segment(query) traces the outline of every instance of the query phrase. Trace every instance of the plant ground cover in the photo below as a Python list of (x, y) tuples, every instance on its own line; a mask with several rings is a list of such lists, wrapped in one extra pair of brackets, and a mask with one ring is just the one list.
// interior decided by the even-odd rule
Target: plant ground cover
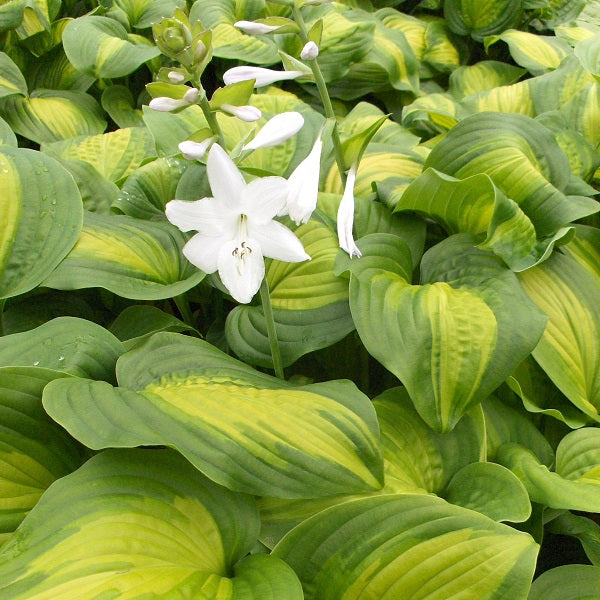
[(491, 599), (572, 600), (600, 597), (600, 219), (600, 1), (594, 0), (195, 0), (9, 0), (0, 3), (0, 600), (334, 600)]

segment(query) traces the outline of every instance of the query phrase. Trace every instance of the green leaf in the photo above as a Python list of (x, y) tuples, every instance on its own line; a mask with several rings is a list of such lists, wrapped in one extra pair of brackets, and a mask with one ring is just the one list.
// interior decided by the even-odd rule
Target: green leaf
[(179, 455), (166, 450), (108, 451), (93, 458), (77, 471), (55, 483), (44, 495), (0, 555), (0, 599), (5, 600), (39, 600), (50, 597), (89, 600), (100, 597), (127, 597), (138, 600), (183, 597), (199, 599), (250, 600), (268, 599), (301, 600), (300, 586), (291, 569), (281, 561), (266, 555), (239, 560), (252, 548), (260, 527), (257, 511), (252, 498), (230, 492), (206, 479)]
[(592, 74), (596, 79), (600, 78), (600, 33), (594, 36), (583, 40), (577, 43), (574, 49), (574, 53), (584, 68)]
[(589, 565), (569, 564), (553, 568), (543, 573), (533, 582), (528, 598), (530, 600), (593, 600), (597, 598), (600, 585), (600, 567)]
[(344, 162), (344, 166), (348, 169), (355, 165), (358, 166), (365, 151), (369, 143), (373, 137), (389, 117), (386, 115), (378, 118), (372, 118), (365, 128), (357, 132), (351, 137), (347, 139), (342, 143), (342, 147)]
[(23, 96), (27, 95), (28, 91), (26, 80), (18, 67), (10, 57), (3, 52), (0, 52), (0, 98), (12, 95), (18, 95)]
[(185, 0), (116, 0), (115, 5), (121, 8), (127, 15), (130, 25), (138, 29), (151, 27), (153, 23), (158, 22), (163, 18), (172, 16), (176, 9), (183, 9), (185, 6)]
[(124, 351), (124, 347), (115, 336), (99, 325), (83, 319), (72, 317), (59, 317), (29, 331), (0, 337), (0, 366), (32, 366), (80, 377), (87, 377), (111, 382), (115, 381), (115, 365), (118, 358)]
[(82, 160), (92, 165), (107, 179), (114, 182), (118, 182), (131, 173), (150, 158), (156, 156), (152, 136), (148, 129), (140, 127), (121, 129), (101, 135), (83, 136), (58, 142), (43, 145), (42, 151), (58, 158), (72, 160)]
[(497, 258), (472, 246), (472, 237), (465, 235), (455, 235), (428, 251), (421, 262), (421, 285), (412, 285), (410, 254), (402, 241), (385, 234), (368, 235), (357, 243), (364, 254), (360, 261), (339, 260), (335, 272), (350, 270), (350, 306), (357, 330), (368, 351), (404, 384), (422, 418), (437, 431), (449, 431), (469, 408), (487, 397), (534, 348), (543, 330), (545, 319), (526, 298), (513, 274), (502, 266)]
[(595, 420), (600, 422), (600, 371), (597, 367), (600, 357), (600, 308), (596, 299), (600, 296), (600, 278), (569, 256), (555, 253), (548, 261), (520, 274), (519, 279), (526, 293), (549, 318), (547, 327), (538, 345), (533, 352), (533, 357), (563, 394), (581, 411)]
[(580, 541), (585, 552), (591, 563), (600, 567), (600, 525), (590, 518), (584, 517), (567, 512), (560, 515), (549, 523), (547, 527), (549, 532), (560, 535), (567, 535), (575, 537)]
[(3, 224), (0, 234), (0, 298), (15, 296), (28, 291), (40, 284), (75, 244), (81, 228), (82, 214), (81, 199), (73, 178), (54, 160), (34, 150), (0, 147), (0, 186), (5, 194), (0, 207), (0, 220)]
[(33, 508), (44, 491), (53, 481), (75, 470), (82, 462), (83, 454), (80, 448), (45, 412), (41, 403), (42, 390), (48, 382), (66, 375), (48, 369), (29, 367), (0, 367), (0, 547), (7, 540), (29, 511)]
[(455, 474), (448, 486), (444, 495), (447, 501), (453, 504), (479, 512), (496, 521), (522, 522), (527, 520), (531, 513), (531, 505), (527, 491), (519, 479), (508, 469), (500, 465), (489, 462), (475, 462), (465, 466)]
[(356, 500), (323, 511), (295, 528), (276, 546), (273, 555), (283, 559), (295, 570), (303, 585), (306, 600), (319, 600), (327, 598), (377, 598), (381, 600), (426, 597), (437, 600), (460, 596), (493, 599), (525, 597), (534, 571), (537, 546), (530, 536), (493, 521), (478, 513), (449, 504), (438, 498), (422, 495), (402, 494)]
[(135, 100), (129, 88), (119, 85), (112, 85), (104, 90), (101, 100), (103, 109), (108, 113), (111, 118), (120, 128), (137, 127), (144, 126), (144, 123), (141, 111), (135, 108)]
[(17, 139), (12, 129), (8, 123), (0, 117), (0, 146), (6, 146), (16, 148), (18, 147)]
[(378, 426), (370, 401), (350, 381), (337, 381), (296, 387), (258, 372), (222, 353), (204, 341), (168, 333), (156, 333), (143, 347), (131, 351), (120, 359), (117, 369), (120, 388), (89, 380), (72, 380), (68, 386), (52, 385), (45, 389), (44, 403), (46, 410), (80, 441), (93, 448), (165, 445), (175, 448), (211, 479), (234, 490), (277, 497), (311, 497), (378, 489), (383, 479)]
[(520, 21), (522, 8), (522, 0), (445, 0), (444, 5), (444, 16), (451, 30), (460, 35), (470, 35), (475, 39), (480, 41), (487, 35), (501, 32), (515, 25)]
[(69, 290), (94, 287), (103, 287), (123, 297), (141, 300), (153, 300), (173, 297), (191, 289), (203, 279), (205, 274), (189, 263), (180, 253), (187, 239), (180, 231), (168, 223), (145, 221), (126, 216), (107, 216), (86, 212), (83, 229), (75, 246), (65, 259), (44, 282), (45, 286), (56, 289)]
[(525, 74), (525, 70), (503, 62), (495, 61), (480, 61), (473, 65), (463, 66), (456, 69), (450, 74), (449, 83), (449, 90), (455, 98), (460, 99), (475, 94), (502, 86), (507, 86), (513, 84)]
[(64, 30), (62, 40), (65, 53), (75, 68), (79, 71), (98, 79), (123, 77), (131, 73), (144, 63), (160, 54), (160, 50), (156, 46), (141, 43), (138, 38), (130, 37), (124, 27), (116, 21), (107, 17), (92, 15), (87, 15), (70, 21)]

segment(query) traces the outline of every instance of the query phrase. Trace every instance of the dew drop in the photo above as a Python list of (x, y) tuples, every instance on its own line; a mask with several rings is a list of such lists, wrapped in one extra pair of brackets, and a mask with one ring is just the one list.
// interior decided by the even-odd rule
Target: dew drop
[(33, 366), (38, 366), (40, 363), (40, 361), (35, 361), (33, 364)]

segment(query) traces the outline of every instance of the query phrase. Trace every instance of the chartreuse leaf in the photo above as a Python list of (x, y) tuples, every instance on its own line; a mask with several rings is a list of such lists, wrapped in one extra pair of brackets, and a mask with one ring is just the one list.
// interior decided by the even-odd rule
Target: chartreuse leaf
[(595, 428), (582, 428), (566, 435), (561, 441), (557, 449), (556, 460), (556, 472), (551, 472), (546, 466), (541, 464), (535, 455), (527, 449), (517, 444), (509, 443), (500, 447), (496, 456), (496, 460), (512, 470), (523, 482), (529, 493), (531, 500), (552, 508), (578, 510), (589, 512), (600, 512), (600, 496), (598, 492), (600, 483), (600, 430)]
[[(404, 388), (391, 388), (373, 400), (380, 426), (383, 450), (385, 483), (383, 489), (368, 495), (399, 493), (442, 493), (453, 475), (466, 465), (482, 459), (485, 452), (485, 433), (480, 411), (476, 410), (464, 416), (451, 433), (439, 434), (430, 429), (416, 412)], [(261, 540), (271, 547), (295, 526), (307, 518), (326, 508), (354, 499), (367, 496), (366, 494), (352, 496), (346, 495), (312, 499), (292, 500), (264, 498), (259, 501), (262, 522)]]
[(517, 24), (521, 16), (522, 4), (521, 0), (445, 0), (444, 5), (444, 16), (450, 29), (460, 35), (470, 35), (477, 40), (481, 40), (487, 35), (501, 32)]
[(509, 198), (515, 201), (535, 226), (538, 237), (543, 237), (554, 233), (565, 224), (598, 211), (598, 203), (590, 198), (566, 196), (563, 191), (567, 186), (571, 173), (568, 160), (550, 131), (532, 119), (522, 115), (485, 112), (465, 118), (457, 125), (439, 142), (428, 156), (424, 165), (461, 179), (480, 173), (486, 173), (496, 186)]
[(529, 296), (550, 319), (540, 342), (533, 352), (534, 358), (562, 393), (582, 412), (600, 422), (600, 372), (597, 367), (600, 356), (600, 308), (597, 301), (600, 294), (600, 278), (573, 258), (563, 254), (555, 254), (546, 262), (520, 274), (519, 279), (525, 291)]
[(103, 287), (123, 297), (144, 300), (168, 298), (178, 295), (192, 288), (204, 278), (204, 273), (193, 266), (182, 256), (181, 251), (186, 241), (186, 237), (170, 224), (159, 222), (144, 221), (126, 216), (106, 216), (86, 212), (83, 229), (75, 246), (65, 259), (44, 282), (45, 286), (57, 289), (69, 290), (94, 287)]
[[(314, 219), (295, 231), (312, 260), (298, 263), (289, 263), (273, 260), (268, 262), (266, 274), (270, 292), (283, 364), (287, 367), (304, 354), (337, 342), (354, 329), (347, 301), (348, 297), (347, 282), (333, 275), (333, 265), (339, 248), (337, 238), (331, 230)], [(228, 314), (225, 329), (229, 345), (239, 357), (248, 362), (262, 366), (273, 366), (266, 324), (261, 306), (240, 305)]]
[(117, 374), (121, 387), (115, 388), (102, 382), (78, 379), (65, 386), (55, 384), (46, 388), (44, 400), (46, 410), (76, 438), (93, 448), (165, 445), (175, 448), (211, 479), (234, 490), (277, 497), (312, 497), (379, 489), (383, 478), (378, 426), (371, 402), (350, 381), (335, 381), (296, 387), (258, 372), (222, 353), (204, 341), (175, 334), (157, 333), (143, 346), (124, 355), (118, 363)]
[(274, 550), (273, 555), (283, 559), (295, 570), (302, 583), (306, 600), (377, 598), (383, 600), (402, 598), (427, 598), (439, 600), (460, 596), (493, 599), (525, 597), (533, 574), (538, 547), (530, 536), (494, 521), (476, 512), (448, 504), (442, 499), (423, 495), (403, 494), (381, 496), (357, 500), (327, 509), (309, 519), (287, 534)]
[(600, 589), (600, 567), (596, 566), (579, 564), (567, 564), (549, 570), (543, 573), (533, 582), (528, 598), (530, 600), (593, 600), (598, 597), (598, 589)]
[(130, 25), (138, 29), (148, 28), (154, 23), (159, 21), (163, 18), (172, 16), (177, 8), (183, 9), (185, 5), (184, 0), (116, 0), (115, 4), (125, 12), (128, 18)]
[(404, 192), (395, 208), (395, 212), (414, 211), (426, 217), (434, 219), (444, 227), (449, 234), (460, 233), (485, 234), (485, 239), (478, 247), (491, 250), (502, 259), (513, 271), (522, 271), (544, 260), (550, 253), (555, 243), (566, 236), (573, 235), (574, 231), (564, 227), (553, 236), (538, 242), (533, 224), (514, 201), (504, 195), (494, 184), (488, 175), (482, 173), (460, 180), (440, 173), (430, 168), (412, 182)]
[(81, 197), (71, 176), (53, 159), (33, 150), (4, 147), (0, 147), (0, 187), (3, 191), (3, 200), (0, 204), (0, 222), (4, 224), (0, 230), (0, 299), (18, 295), (35, 288), (66, 255), (75, 243), (81, 229), (82, 215)]
[(545, 319), (522, 291), (515, 276), (491, 254), (474, 248), (472, 237), (464, 234), (453, 236), (428, 251), (421, 262), (421, 285), (412, 285), (412, 268), (409, 250), (401, 240), (387, 234), (368, 235), (357, 243), (364, 254), (360, 261), (351, 261), (342, 256), (336, 266), (336, 272), (350, 271), (350, 306), (357, 330), (368, 351), (404, 384), (420, 415), (433, 429), (443, 432), (451, 430), (466, 410), (486, 398), (535, 347), (544, 328)]
[(549, 70), (557, 68), (561, 63), (572, 51), (567, 42), (555, 36), (543, 36), (514, 29), (509, 29), (485, 39), (485, 46), (487, 50), (493, 44), (500, 40), (506, 43), (515, 62), (526, 69), (534, 75), (540, 75)]
[(41, 404), (42, 390), (48, 382), (66, 375), (48, 369), (29, 367), (0, 367), (0, 547), (4, 543), (36, 503), (43, 492), (53, 481), (75, 470), (82, 463), (82, 453), (78, 444), (47, 416)]
[(584, 516), (576, 515), (570, 512), (566, 512), (553, 519), (547, 526), (548, 531), (555, 534), (573, 536), (579, 540), (590, 562), (596, 566), (600, 566), (600, 525), (593, 520)]
[(460, 99), (464, 98), (468, 96), (499, 87), (513, 84), (525, 74), (525, 70), (503, 62), (495, 61), (480, 61), (473, 65), (459, 67), (450, 74), (449, 83), (449, 90), (455, 98)]
[(62, 41), (65, 52), (70, 61), (77, 70), (98, 79), (123, 77), (131, 73), (144, 63), (160, 54), (160, 50), (154, 45), (142, 43), (139, 37), (131, 37), (120, 23), (110, 18), (94, 15), (87, 15), (75, 19), (68, 23), (63, 33)]
[(444, 133), (455, 126), (458, 121), (457, 110), (457, 105), (449, 94), (435, 93), (431, 93), (417, 98), (413, 103), (408, 105), (402, 111), (402, 124), (406, 127), (418, 132), (423, 131), (429, 137), (438, 133)]
[(33, 366), (81, 377), (106, 380), (111, 382), (115, 380), (114, 370), (117, 359), (124, 351), (124, 347), (115, 336), (99, 325), (83, 319), (72, 317), (59, 317), (43, 324), (32, 330), (5, 336), (0, 338), (0, 366)]
[(576, 231), (576, 237), (567, 245), (561, 250), (565, 253), (571, 256), (582, 266), (600, 278), (600, 230), (594, 227), (577, 224), (575, 227)]
[(122, 450), (106, 452), (94, 457), (77, 471), (55, 483), (45, 494), (0, 554), (0, 599), (5, 600), (41, 600), (45, 598), (90, 600), (101, 597), (117, 597), (135, 599), (182, 598), (236, 600), (301, 600), (301, 587), (292, 570), (280, 560), (266, 555), (243, 558), (253, 546), (260, 526), (257, 510), (251, 497), (233, 493), (209, 481), (180, 456), (169, 450)]
[(139, 127), (121, 129), (101, 135), (85, 136), (44, 145), (41, 150), (58, 158), (72, 160), (82, 160), (92, 165), (108, 180), (116, 182), (129, 175), (144, 162), (156, 155), (152, 135), (148, 129)]

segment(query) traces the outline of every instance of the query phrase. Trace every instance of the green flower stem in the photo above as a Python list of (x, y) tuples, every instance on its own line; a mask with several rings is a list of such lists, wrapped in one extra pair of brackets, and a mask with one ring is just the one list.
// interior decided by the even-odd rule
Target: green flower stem
[(218, 142), (221, 147), (225, 149), (225, 143), (223, 134), (215, 114), (211, 109), (206, 95), (200, 87), (201, 91), (201, 98), (199, 102), (200, 108), (201, 108), (209, 126), (214, 135), (218, 136)]
[(0, 337), (4, 335), (3, 318), (4, 308), (6, 301), (6, 299), (0, 299)]
[(193, 315), (186, 294), (182, 294), (173, 298), (178, 309), (182, 317), (184, 322), (191, 327), (195, 329), (195, 323)]
[[(311, 68), (323, 107), (327, 118), (333, 119), (334, 126), (332, 132), (332, 138), (336, 163), (343, 184), (345, 184), (346, 178), (343, 156), (342, 146), (337, 127), (337, 120), (322, 72), (318, 63), (318, 59), (307, 61)], [(300, 10), (295, 2), (293, 8), (293, 16), (294, 20), (300, 29), (300, 36), (303, 46), (309, 41), (308, 31)]]
[(283, 372), (281, 353), (277, 337), (268, 283), (266, 277), (264, 277), (260, 289), (260, 294), (262, 305), (267, 327), (268, 336), (271, 352), (275, 373), (278, 378), (285, 380), (284, 371)]

